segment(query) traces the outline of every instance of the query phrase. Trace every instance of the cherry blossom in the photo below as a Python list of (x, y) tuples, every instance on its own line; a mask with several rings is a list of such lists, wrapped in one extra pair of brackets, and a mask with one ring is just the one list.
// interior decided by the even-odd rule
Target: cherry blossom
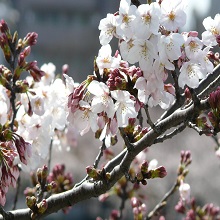
[(158, 48), (160, 48), (159, 55), (161, 61), (166, 62), (167, 62), (168, 59), (171, 62), (178, 59), (181, 55), (181, 47), (184, 43), (184, 39), (182, 35), (177, 33), (171, 33), (169, 36), (161, 35), (160, 39), (158, 42)]
[(81, 136), (88, 132), (90, 128), (90, 126), (93, 132), (94, 132), (98, 129), (97, 120), (97, 115), (92, 112), (91, 110), (91, 106), (86, 102), (82, 100), (80, 100), (79, 104), (79, 108), (72, 116), (71, 115), (72, 119), (69, 118), (72, 122), (78, 129)]
[(106, 112), (106, 113), (109, 118), (112, 118), (113, 117), (115, 112), (114, 108), (114, 104), (112, 98), (111, 98), (109, 93), (110, 93), (108, 86), (107, 86), (103, 83), (95, 80), (91, 82), (88, 87), (88, 91), (92, 94), (96, 96), (92, 98), (91, 108), (92, 112), (97, 113)]
[(133, 5), (129, 5), (131, 4), (131, 0), (121, 0), (119, 10), (119, 15), (116, 20), (116, 32), (121, 38), (125, 40), (129, 40), (132, 36), (134, 32), (134, 26), (132, 23), (134, 20), (136, 16), (135, 17), (136, 7)]
[(208, 73), (198, 64), (190, 61), (183, 63), (183, 64), (180, 70), (180, 73), (178, 81), (180, 87), (183, 88), (184, 88), (185, 85), (187, 85), (192, 88), (196, 88), (199, 84), (199, 79), (202, 79), (206, 77), (206, 73)]
[(214, 68), (214, 65), (213, 64), (208, 57), (208, 53), (210, 49), (210, 47), (207, 47), (203, 49), (200, 53), (198, 59), (199, 60), (202, 67), (203, 68), (209, 73), (212, 73)]
[(107, 45), (102, 46), (100, 50), (99, 51), (98, 56), (96, 60), (97, 65), (99, 69), (101, 75), (103, 73), (103, 69), (106, 68), (118, 68), (120, 63), (121, 58), (119, 54), (117, 57), (113, 57), (111, 56), (112, 52), (111, 46), (109, 44), (105, 44)]
[(159, 5), (156, 3), (151, 3), (150, 5), (148, 4), (143, 4), (138, 7), (136, 11), (136, 19), (134, 20), (135, 34), (137, 38), (142, 39), (149, 39), (149, 38), (152, 33), (154, 34), (158, 34), (159, 25), (160, 11)]
[(198, 37), (188, 37), (184, 45), (185, 45), (185, 52), (187, 57), (191, 60), (198, 60), (199, 52), (200, 54), (203, 46), (203, 43), (201, 41)]
[(143, 70), (148, 70), (153, 64), (153, 60), (157, 58), (157, 51), (156, 51), (154, 46), (153, 45), (150, 41), (151, 40), (145, 40), (137, 39), (133, 41), (134, 46), (130, 49), (130, 53), (128, 54), (131, 55), (127, 57), (127, 61), (133, 64), (137, 62), (139, 62), (140, 68)]
[(117, 119), (118, 125), (118, 127), (126, 127), (128, 124), (128, 119), (131, 118), (135, 118), (137, 115), (137, 113), (134, 106), (135, 102), (131, 99), (130, 98), (131, 94), (127, 91), (117, 90), (113, 90), (115, 91), (111, 91), (111, 93), (112, 97), (116, 100), (115, 107)]
[(40, 69), (45, 72), (45, 74), (42, 78), (40, 82), (44, 84), (45, 85), (49, 85), (54, 79), (55, 75), (56, 67), (53, 63), (50, 63), (46, 64), (46, 63), (42, 65)]
[(207, 46), (214, 46), (218, 44), (216, 40), (216, 36), (217, 38), (220, 34), (220, 14), (216, 14), (213, 20), (210, 16), (204, 19), (203, 24), (206, 30), (206, 31), (202, 33), (202, 42)]
[(175, 31), (179, 28), (184, 26), (186, 22), (186, 17), (184, 1), (180, 0), (174, 0), (176, 1), (170, 0), (163, 0), (161, 4), (161, 16), (160, 23), (169, 31)]
[(115, 34), (116, 36), (116, 17), (118, 16), (109, 13), (106, 18), (101, 19), (100, 23), (99, 24), (98, 28), (101, 32), (100, 33), (99, 38), (101, 45), (105, 45), (109, 43), (112, 39)]

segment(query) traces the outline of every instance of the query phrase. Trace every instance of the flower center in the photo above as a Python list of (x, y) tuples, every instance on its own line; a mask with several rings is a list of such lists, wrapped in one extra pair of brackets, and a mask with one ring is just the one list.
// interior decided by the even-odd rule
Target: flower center
[(211, 33), (214, 35), (219, 35), (219, 34), (218, 30), (214, 27), (211, 27)]
[(196, 52), (198, 49), (198, 45), (195, 41), (191, 41), (189, 44), (190, 48), (191, 51)]
[(129, 18), (128, 14), (124, 14), (126, 15), (123, 15), (123, 19), (122, 22), (128, 24), (130, 22), (130, 18)]
[(143, 19), (145, 24), (149, 24), (151, 21), (151, 15), (149, 14), (147, 14), (143, 16), (142, 19)]
[(176, 16), (174, 12), (172, 11), (171, 11), (168, 16), (171, 21), (175, 21), (174, 20)]
[(195, 72), (190, 64), (187, 68), (187, 73), (189, 78), (193, 78), (195, 76)]

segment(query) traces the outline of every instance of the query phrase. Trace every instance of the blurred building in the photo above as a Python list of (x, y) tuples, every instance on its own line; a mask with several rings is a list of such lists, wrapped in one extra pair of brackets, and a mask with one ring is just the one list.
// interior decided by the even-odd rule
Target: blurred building
[(60, 72), (62, 68), (62, 65), (67, 63), (70, 67), (70, 73), (74, 78), (74, 80), (80, 82), (85, 79), (87, 75), (92, 74), (94, 56), (96, 56), (100, 47), (99, 40), (99, 33), (98, 26), (100, 19), (105, 17), (107, 12), (111, 12), (114, 13), (119, 3), (118, 1), (98, 0), (61, 0), (63, 1), (57, 0), (22, 0), (18, 1), (14, 0), (13, 3), (20, 15), (18, 26), (18, 30), (21, 37), (25, 36), (29, 32), (38, 32), (38, 44), (32, 48), (33, 56), (32, 58), (38, 60), (39, 66), (46, 62), (53, 62), (57, 67), (57, 71)]

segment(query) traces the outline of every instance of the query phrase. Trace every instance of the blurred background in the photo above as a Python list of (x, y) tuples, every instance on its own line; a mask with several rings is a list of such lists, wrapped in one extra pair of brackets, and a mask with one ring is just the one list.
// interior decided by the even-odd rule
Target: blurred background
[[(93, 71), (93, 61), (100, 47), (99, 40), (99, 32), (98, 27), (100, 19), (105, 18), (107, 13), (113, 13), (118, 10), (119, 0), (46, 0), (0, 0), (0, 19), (5, 19), (12, 31), (16, 29), (22, 38), (29, 32), (38, 32), (38, 41), (36, 46), (32, 47), (32, 59), (37, 60), (40, 67), (43, 63), (53, 62), (57, 68), (57, 73), (61, 72), (63, 64), (68, 64), (70, 68), (69, 73), (75, 81), (81, 82), (85, 79), (87, 75), (91, 75)], [(148, 152), (147, 158), (150, 160), (154, 158), (158, 159), (160, 165), (164, 165), (168, 172), (168, 176), (161, 180), (154, 180), (150, 181), (145, 189), (148, 200), (147, 205), (149, 212), (170, 188), (175, 180), (176, 171), (179, 161), (180, 150), (191, 150), (193, 159), (189, 175), (186, 180), (191, 186), (192, 196), (198, 197), (198, 203), (202, 205), (206, 203), (212, 202), (216, 205), (220, 205), (220, 192), (219, 188), (220, 182), (220, 160), (215, 155), (214, 149), (215, 143), (210, 139), (204, 136), (200, 136), (192, 130), (188, 129), (171, 140), (166, 141), (162, 144), (152, 146)], [(79, 146), (69, 152), (53, 152), (53, 156), (52, 163), (66, 163), (67, 171), (72, 172), (76, 183), (85, 176), (85, 167), (93, 163), (101, 143), (97, 141), (92, 142), (93, 137), (90, 133), (79, 140)], [(108, 217), (111, 209), (118, 207), (114, 196), (112, 203), (111, 200), (101, 204), (95, 198), (81, 203), (74, 206), (69, 215), (63, 215), (61, 211), (44, 219), (78, 219), (82, 220), (93, 219), (100, 215), (103, 219)], [(219, 13), (219, 0), (191, 0), (189, 3), (187, 24), (182, 31), (197, 30), (201, 34), (204, 30), (202, 23), (203, 19), (209, 15), (213, 18), (216, 13)], [(181, 216), (175, 216), (174, 207), (178, 199), (178, 193), (170, 199), (170, 203), (164, 211), (168, 219), (182, 219)], [(125, 214), (125, 219), (132, 219), (130, 204), (126, 204), (128, 208)], [(158, 109), (150, 114), (155, 121), (160, 115), (162, 110)], [(21, 187), (21, 192), (29, 184), (29, 180), (26, 175), (22, 175), (22, 181), (27, 184)], [(24, 203), (24, 199), (21, 194), (19, 201), (19, 207), (25, 207)], [(9, 196), (7, 203), (7, 208), (10, 209), (13, 199)], [(2, 53), (0, 53), (0, 62), (3, 63)], [(11, 190), (11, 196), (13, 196), (15, 192)], [(116, 43), (112, 48), (116, 48)], [(120, 144), (116, 145), (121, 148)]]

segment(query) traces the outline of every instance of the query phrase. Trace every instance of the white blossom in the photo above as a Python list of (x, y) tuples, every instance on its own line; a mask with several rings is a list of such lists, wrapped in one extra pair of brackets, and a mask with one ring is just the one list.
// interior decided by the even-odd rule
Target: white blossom
[(161, 25), (162, 25), (169, 31), (175, 31), (179, 28), (184, 26), (186, 22), (186, 17), (184, 1), (180, 0), (174, 0), (176, 1), (170, 0), (163, 0), (161, 4), (161, 13), (162, 13), (160, 21)]
[(96, 62), (99, 69), (101, 75), (103, 73), (103, 69), (106, 68), (115, 68), (119, 67), (120, 62), (121, 58), (119, 54), (117, 57), (113, 57), (111, 56), (112, 52), (111, 46), (108, 44), (103, 46), (102, 46), (99, 51), (98, 56), (96, 59)]
[(107, 17), (102, 19), (99, 24), (98, 29), (101, 31), (99, 37), (100, 43), (101, 45), (105, 45), (109, 43), (112, 39), (115, 34), (116, 36), (116, 16), (112, 14), (108, 13), (110, 14), (107, 14)]
[(202, 33), (202, 42), (207, 46), (216, 46), (218, 44), (216, 40), (216, 37), (220, 35), (220, 14), (216, 14), (213, 20), (210, 16), (204, 19), (203, 24), (206, 30), (206, 31)]
[(180, 70), (180, 74), (178, 80), (179, 86), (182, 88), (184, 88), (185, 85), (187, 85), (192, 88), (196, 88), (199, 84), (199, 79), (202, 79), (206, 77), (206, 73), (208, 73), (198, 64), (190, 61), (183, 63), (183, 64)]
[(95, 80), (94, 80), (89, 84), (88, 89), (88, 91), (95, 96), (92, 100), (91, 107), (92, 112), (97, 113), (101, 113), (102, 111), (106, 112), (108, 117), (111, 118), (113, 117), (115, 112), (114, 108), (114, 104), (112, 99), (110, 96), (110, 92), (108, 86), (101, 82), (99, 82)]
[(131, 0), (121, 0), (119, 10), (119, 15), (116, 20), (116, 32), (119, 37), (127, 41), (128, 40), (133, 36), (134, 32), (134, 27), (133, 22), (135, 18), (135, 14), (136, 8), (134, 5), (129, 5), (131, 4)]
[(136, 11), (136, 19), (134, 20), (135, 34), (137, 38), (142, 39), (149, 39), (149, 38), (152, 33), (156, 35), (158, 32), (159, 27), (160, 9), (158, 4), (156, 3), (151, 3), (150, 5), (148, 4), (141, 4)]
[(131, 94), (127, 91), (117, 90), (113, 90), (115, 91), (111, 91), (111, 93), (112, 97), (116, 100), (115, 107), (116, 115), (117, 117), (118, 127), (126, 127), (128, 124), (128, 119), (131, 118), (135, 118), (137, 117), (137, 113), (134, 106), (135, 102), (134, 101), (130, 99)]

